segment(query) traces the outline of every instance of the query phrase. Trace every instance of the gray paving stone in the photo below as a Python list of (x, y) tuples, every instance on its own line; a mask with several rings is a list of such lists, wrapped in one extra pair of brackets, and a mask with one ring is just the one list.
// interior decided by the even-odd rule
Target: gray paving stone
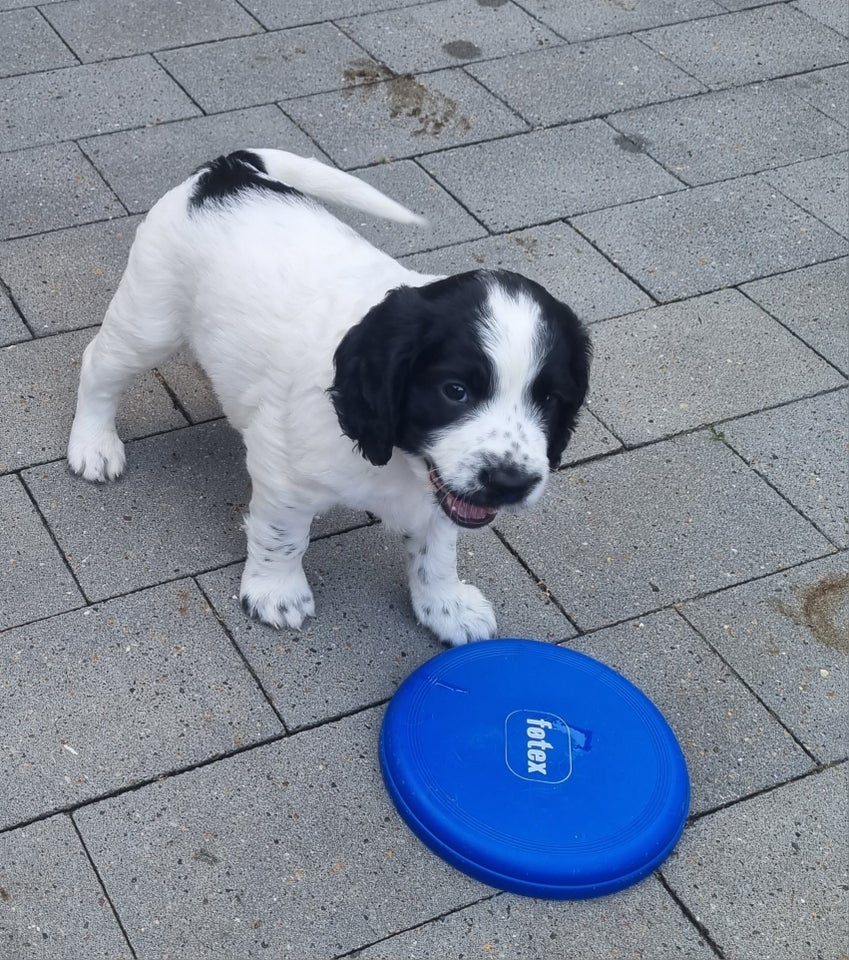
[(31, 334), (18, 314), (4, 290), (0, 287), (0, 347), (25, 340), (30, 338)]
[(78, 62), (72, 53), (33, 7), (0, 14), (0, 77), (45, 70), (72, 65)]
[(746, 178), (694, 188), (682, 193), (642, 201), (620, 209), (607, 210), (575, 218), (572, 224), (622, 269), (661, 301), (679, 299), (847, 254), (849, 247), (844, 240), (758, 178)]
[(377, 763), (377, 743), (381, 712), (372, 710), (88, 807), (74, 815), (138, 956), (169, 960), (205, 960), (212, 956), (248, 958), (289, 956), (328, 959), (486, 896), (492, 890), (468, 879), (426, 850), (400, 820), (385, 793)]
[[(526, 130), (528, 125), (460, 69), (444, 70), (418, 77), (393, 75), (381, 67), (382, 82), (353, 85), (343, 90), (285, 102), (284, 108), (324, 149), (338, 165), (348, 168), (425, 153), (469, 142), (484, 140)], [(364, 60), (364, 70), (376, 73), (370, 61)]]
[(0, 542), (0, 630), (25, 622), (80, 606), (83, 599), (62, 559), (17, 477), (0, 477), (0, 528), (5, 533)]
[(662, 712), (678, 738), (686, 758), (691, 780), (691, 814), (698, 814), (811, 771), (816, 766), (782, 726), (746, 688), (714, 651), (673, 611), (667, 611), (571, 640), (567, 645), (607, 664), (636, 684)]
[(132, 954), (69, 817), (53, 818), (0, 835), (0, 888), (3, 892), (3, 920), (0, 929), (0, 953), (9, 960), (129, 960)]
[[(0, 406), (5, 413), (3, 448), (0, 452), (0, 470), (11, 470), (63, 457), (74, 413), (82, 352), (92, 338), (92, 331), (78, 331), (39, 340), (34, 340), (0, 349)], [(122, 436), (135, 437), (184, 425), (186, 421), (174, 407), (165, 390), (151, 373), (140, 379), (129, 392), (119, 414), (118, 428)]]
[(395, 257), (409, 254), (455, 242), (476, 239), (486, 235), (485, 229), (447, 192), (413, 161), (402, 160), (357, 171), (357, 176), (427, 219), (429, 227), (421, 228), (379, 220), (349, 208), (332, 207), (333, 213), (360, 233), (373, 244)]
[[(600, 119), (570, 126), (534, 132), (489, 143), (462, 147), (422, 158), (420, 163), (492, 230), (503, 231), (681, 189), (681, 183), (614, 131)], [(563, 177), (562, 164), (564, 156), (569, 158), (569, 177)]]
[(100, 323), (122, 275), (139, 218), (120, 217), (111, 221), (80, 226), (8, 241), (0, 243), (0, 272), (36, 337), (92, 326)]
[[(89, 484), (69, 474), (63, 461), (27, 471), (26, 480), (88, 596), (95, 601), (244, 559), (245, 547), (242, 525), (250, 494), (241, 440), (223, 420), (191, 427), (128, 444), (128, 471), (121, 481), (103, 486)], [(314, 538), (367, 522), (367, 515), (341, 510), (330, 512), (313, 525)]]
[(521, 523), (507, 516), (495, 522), (509, 542), (582, 629), (609, 625), (712, 590), (744, 581), (828, 553), (834, 547), (720, 441), (699, 433), (571, 468), (556, 475), (542, 503)]
[(679, 610), (808, 749), (823, 762), (844, 759), (849, 749), (849, 738), (843, 718), (849, 690), (849, 555), (842, 553), (682, 605)]
[(671, 886), (700, 921), (726, 957), (752, 958), (779, 957), (789, 960), (839, 958), (849, 938), (845, 893), (847, 878), (847, 811), (846, 765), (809, 777), (707, 817), (691, 828), (663, 872)]
[(632, 37), (620, 36), (578, 45), (563, 46), (472, 65), (467, 70), (532, 123), (544, 125), (573, 121), (704, 91), (703, 85)]
[(849, 36), (849, 10), (844, 4), (836, 3), (831, 0), (797, 0), (792, 5), (799, 10), (839, 33), (845, 36)]
[(625, 33), (649, 27), (672, 23), (724, 12), (724, 8), (712, 0), (626, 0), (588, 4), (583, 0), (521, 0), (521, 6), (571, 42), (575, 42), (608, 35)]
[(282, 726), (192, 580), (184, 580), (4, 633), (5, 654), (0, 709), (7, 747), (0, 761), (0, 825), (7, 826), (36, 817), (44, 811), (69, 807), (282, 733)]
[(158, 54), (157, 58), (206, 112), (218, 112), (291, 98), (343, 87), (346, 67), (352, 61), (362, 61), (363, 51), (330, 23), (326, 23), (240, 39), (226, 40)]
[(285, 4), (276, 0), (241, 0), (243, 6), (267, 28), (271, 30), (368, 13), (380, 10), (393, 9), (420, 3), (423, 0), (286, 0)]
[(610, 124), (632, 139), (677, 176), (689, 184), (701, 184), (739, 176), (843, 150), (849, 141), (849, 132), (803, 101), (788, 98), (786, 90), (775, 83), (714, 92), (680, 101), (661, 104), (609, 118)]
[(22, 7), (35, 6), (38, 0), (0, 0), (0, 10), (9, 10)]
[(628, 445), (635, 445), (842, 385), (846, 379), (790, 333), (737, 291), (725, 290), (595, 325), (593, 329), (594, 355), (591, 408)]
[(518, 272), (542, 284), (554, 295), (570, 305), (585, 322), (589, 323), (652, 306), (652, 300), (568, 225), (561, 222), (513, 233), (446, 247), (405, 258), (404, 262), (413, 269), (426, 273), (451, 274), (479, 268), (499, 268)]
[(43, 13), (83, 62), (97, 61), (259, 32), (262, 27), (233, 0), (180, 0), (179, 4), (166, 0), (146, 0), (141, 4), (130, 3), (117, 6), (109, 0), (66, 0), (66, 2), (46, 4)]
[(712, 88), (718, 89), (829, 66), (846, 61), (846, 48), (841, 37), (787, 4), (781, 3), (642, 32), (638, 38)]
[[(608, 960), (613, 957), (638, 957), (642, 960), (668, 960), (673, 956), (686, 960), (713, 960), (713, 953), (656, 878), (650, 877), (634, 888), (599, 899), (561, 902), (536, 900), (512, 895), (500, 895), (384, 940), (356, 954), (357, 960), (459, 960), (479, 956), (495, 960)], [(582, 930), (593, 931), (588, 937), (577, 935)]]
[(552, 32), (513, 3), (467, 3), (462, 0), (438, 0), (432, 3), (365, 15), (340, 21), (340, 27), (373, 56), (397, 73), (404, 74), (452, 66), (465, 62), (508, 55), (560, 42)]
[[(402, 680), (416, 667), (445, 648), (429, 632), (416, 623), (409, 599), (401, 540), (378, 525), (314, 543), (306, 553), (304, 567), (316, 598), (316, 617), (307, 621), (301, 630), (274, 630), (246, 619), (238, 600), (241, 564), (200, 577), (202, 587), (275, 703), (289, 729), (311, 725), (391, 697)], [(489, 530), (478, 536), (464, 536), (459, 545), (460, 576), (479, 587), (495, 606), (499, 635), (558, 640), (575, 634), (570, 624)]]
[(196, 115), (201, 112), (150, 56), (140, 56), (0, 80), (0, 101), (5, 105), (0, 120), (0, 150), (11, 150)]
[(131, 212), (145, 212), (166, 192), (184, 180), (203, 163), (220, 155), (247, 147), (275, 147), (303, 155), (324, 158), (313, 142), (273, 104), (207, 117), (201, 117), (91, 138), (80, 142), (84, 151)]
[(849, 547), (849, 421), (849, 393), (843, 390), (757, 414), (723, 425), (722, 432), (728, 443), (836, 544)]
[(849, 153), (805, 161), (763, 174), (763, 178), (804, 209), (845, 237), (849, 237)]
[(795, 95), (814, 106), (823, 113), (842, 123), (844, 127), (849, 127), (849, 65), (842, 65), (799, 75), (781, 80), (773, 81), (773, 84), (791, 92)]
[(849, 376), (849, 338), (845, 335), (849, 324), (849, 300), (845, 294), (849, 284), (849, 260), (843, 258), (756, 281), (742, 286), (742, 290), (828, 360)]
[(123, 216), (126, 212), (75, 144), (68, 143), (0, 155), (0, 194), (5, 199), (0, 211), (0, 240), (91, 221)]

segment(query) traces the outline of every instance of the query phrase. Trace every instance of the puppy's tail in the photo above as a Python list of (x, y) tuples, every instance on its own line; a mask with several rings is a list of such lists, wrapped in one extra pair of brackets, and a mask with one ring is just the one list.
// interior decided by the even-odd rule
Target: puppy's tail
[(260, 148), (247, 151), (261, 159), (268, 176), (317, 199), (357, 209), (383, 219), (426, 227), (427, 221), (358, 178), (329, 166), (315, 159), (303, 157), (277, 149)]

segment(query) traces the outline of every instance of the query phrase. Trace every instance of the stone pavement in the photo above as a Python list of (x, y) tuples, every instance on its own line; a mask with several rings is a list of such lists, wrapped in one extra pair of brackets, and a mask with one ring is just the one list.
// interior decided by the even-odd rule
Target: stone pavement
[[(837, 960), (849, 956), (847, 853), (847, 447), (849, 352), (849, 8), (840, 0), (156, 0), (0, 1), (0, 876), (1, 960), (398, 958)], [(432, 273), (499, 264), (540, 279), (591, 323), (596, 356), (591, 400), (566, 464), (533, 514), (462, 540), (463, 570), (496, 600), (502, 634), (538, 637), (590, 653), (636, 681), (663, 709), (685, 748), (693, 783), (691, 820), (673, 857), (641, 885), (600, 901), (550, 903), (495, 892), (446, 866), (414, 840), (387, 800), (375, 762), (383, 707), (403, 677), (440, 648), (411, 618), (399, 547), (370, 517), (340, 510), (318, 521), (306, 563), (320, 611), (302, 632), (275, 632), (245, 621), (236, 602), (248, 486), (239, 443), (191, 360), (182, 356), (140, 380), (123, 406), (118, 429), (129, 442), (127, 478), (101, 489), (69, 476), (63, 459), (81, 354), (115, 289), (137, 222), (158, 196), (205, 159), (238, 147), (268, 145), (319, 156), (356, 173), (431, 219), (429, 233), (348, 217), (385, 249)]]

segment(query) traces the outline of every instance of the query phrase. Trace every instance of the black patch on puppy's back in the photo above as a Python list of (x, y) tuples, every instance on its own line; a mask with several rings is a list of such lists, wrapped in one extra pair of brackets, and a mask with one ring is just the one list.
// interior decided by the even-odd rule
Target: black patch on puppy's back
[(189, 202), (190, 208), (197, 209), (212, 203), (221, 203), (235, 198), (249, 190), (263, 190), (289, 197), (303, 197), (302, 193), (284, 183), (268, 178), (265, 164), (258, 154), (245, 150), (240, 150), (225, 156), (220, 156), (201, 167)]

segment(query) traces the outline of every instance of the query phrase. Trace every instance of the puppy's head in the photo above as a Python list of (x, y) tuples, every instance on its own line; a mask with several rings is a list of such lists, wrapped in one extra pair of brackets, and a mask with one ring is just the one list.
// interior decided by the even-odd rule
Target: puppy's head
[(588, 335), (574, 313), (533, 281), (507, 271), (474, 271), (415, 287), (401, 287), (392, 291), (346, 334), (335, 354), (335, 377), (330, 392), (343, 432), (357, 443), (364, 457), (379, 466), (388, 462), (395, 447), (425, 463), (435, 496), (447, 515), (460, 526), (475, 527), (491, 522), (499, 508), (515, 509), (532, 504), (541, 495), (549, 470), (560, 462), (587, 391), (591, 350)]

